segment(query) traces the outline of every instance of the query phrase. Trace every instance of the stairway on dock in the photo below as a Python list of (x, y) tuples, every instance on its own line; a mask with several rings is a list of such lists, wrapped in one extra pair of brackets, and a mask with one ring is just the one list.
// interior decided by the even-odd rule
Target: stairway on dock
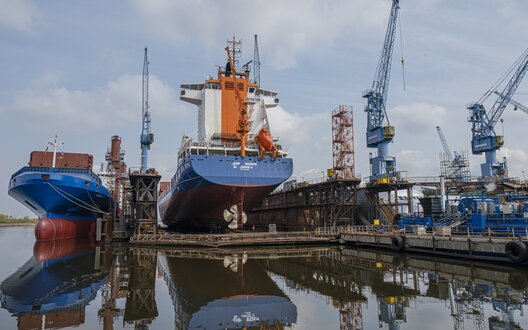
[[(396, 210), (391, 206), (378, 200), (375, 194), (365, 189), (360, 190), (364, 195), (369, 206), (379, 208), (380, 213), (380, 222), (385, 225), (392, 225), (392, 221), (396, 216)], [(371, 220), (366, 223), (368, 225), (372, 225)]]
[(452, 228), (456, 227), (462, 224), (466, 221), (465, 214), (461, 212), (457, 212), (457, 213), (450, 214), (446, 216), (434, 221), (433, 224), (436, 227), (441, 226), (445, 227)]

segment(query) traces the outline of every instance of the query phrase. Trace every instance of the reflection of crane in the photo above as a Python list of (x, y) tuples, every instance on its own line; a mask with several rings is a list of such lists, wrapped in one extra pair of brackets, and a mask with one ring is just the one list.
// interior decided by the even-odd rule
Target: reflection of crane
[[(470, 116), (467, 120), (472, 123), (472, 150), (473, 154), (480, 154), (485, 153), (486, 162), (481, 165), (481, 173), (483, 177), (488, 178), (499, 176), (507, 176), (506, 162), (497, 162), (496, 151), (502, 147), (504, 143), (504, 137), (495, 133), (494, 128), (523, 78), (528, 70), (528, 48), (523, 53), (502, 77), (476, 102), (469, 104), (466, 108), (470, 110)], [(482, 102), (486, 100), (496, 89), (515, 69), (515, 71), (503, 91), (499, 96), (490, 110), (486, 111)]]
[(377, 156), (371, 159), (371, 181), (376, 181), (380, 178), (385, 178), (393, 179), (397, 178), (396, 165), (396, 158), (389, 156), (389, 148), (388, 144), (392, 141), (395, 134), (394, 130), (394, 126), (391, 126), (388, 120), (386, 110), (386, 104), (393, 50), (399, 6), (399, 0), (393, 0), (391, 11), (382, 51), (373, 83), (371, 89), (364, 92), (362, 96), (367, 99), (367, 105), (365, 109), (368, 118), (366, 138), (368, 148), (377, 148)]
[[(509, 103), (514, 106), (514, 110), (520, 110), (528, 114), (528, 107), (513, 99), (510, 99)], [(495, 91), (495, 94), (500, 95), (501, 95), (499, 92)]]
[(257, 34), (255, 34), (254, 37), (254, 52), (253, 67), (254, 81), (259, 87), (260, 85), (260, 67), (259, 52), (258, 47)]
[(444, 151), (443, 155), (443, 159), (441, 159), (441, 174), (447, 179), (458, 181), (466, 181), (470, 179), (469, 161), (467, 156), (464, 152), (460, 153), (456, 151), (452, 154), (446, 139), (440, 127), (438, 125), (436, 128)]
[(148, 165), (148, 150), (150, 149), (150, 145), (153, 143), (154, 137), (153, 133), (151, 133), (151, 120), (148, 101), (149, 79), (149, 75), (148, 66), (149, 64), (147, 54), (147, 48), (145, 48), (144, 55), (143, 77), (142, 84), (142, 92), (143, 90), (142, 99), (142, 132), (140, 140), (142, 153), (141, 154), (141, 172), (146, 172)]

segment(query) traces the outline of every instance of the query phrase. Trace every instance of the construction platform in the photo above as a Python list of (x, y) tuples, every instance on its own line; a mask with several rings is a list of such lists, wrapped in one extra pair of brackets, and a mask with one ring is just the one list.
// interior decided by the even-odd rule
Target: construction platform
[(326, 244), (339, 242), (338, 232), (335, 230), (323, 232), (318, 231), (302, 232), (288, 232), (264, 233), (260, 232), (254, 233), (207, 234), (192, 234), (186, 233), (160, 232), (156, 234), (136, 234), (131, 237), (130, 244), (138, 245), (161, 246), (178, 246), (211, 247), (216, 248), (225, 247), (248, 246), (290, 245), (311, 244)]
[(407, 233), (389, 226), (353, 226), (341, 229), (340, 240), (342, 244), (365, 246), (402, 251), (425, 253), (440, 256), (445, 256), (490, 261), (504, 262), (528, 265), (528, 255), (527, 251), (528, 235), (520, 236), (514, 233), (497, 236), (490, 231), (484, 231), (480, 233), (471, 232), (467, 227), (467, 234), (452, 234), (441, 231), (414, 233)]

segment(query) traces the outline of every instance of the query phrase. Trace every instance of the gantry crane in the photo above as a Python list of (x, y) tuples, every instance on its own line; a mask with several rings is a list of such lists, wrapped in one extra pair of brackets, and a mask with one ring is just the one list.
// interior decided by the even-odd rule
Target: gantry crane
[[(526, 49), (499, 81), (482, 96), (479, 101), (469, 104), (466, 108), (471, 112), (468, 121), (472, 123), (472, 153), (478, 155), (484, 153), (486, 162), (481, 165), (481, 174), (483, 178), (488, 179), (496, 177), (507, 177), (507, 172), (506, 161), (501, 162), (497, 161), (496, 151), (505, 144), (503, 135), (497, 135), (494, 128), (519, 85), (528, 70), (528, 49)], [(513, 71), (513, 74), (502, 92), (497, 94), (498, 98), (488, 112), (482, 103), (495, 91), (497, 86), (501, 84)]]
[(445, 178), (449, 180), (460, 181), (466, 181), (470, 179), (469, 165), (469, 161), (467, 158), (467, 153), (454, 151), (453, 154), (450, 149), (444, 134), (440, 127), (436, 126), (437, 131), (444, 151), (444, 155), (440, 162), (442, 174)]
[(154, 140), (154, 135), (151, 131), (151, 117), (149, 109), (148, 99), (149, 83), (149, 74), (148, 65), (149, 65), (147, 53), (147, 49), (145, 46), (144, 53), (144, 64), (143, 68), (142, 91), (142, 131), (140, 139), (141, 147), (141, 172), (145, 172), (148, 167), (148, 151), (150, 147)]
[(367, 99), (367, 104), (364, 111), (367, 112), (367, 129), (366, 136), (368, 148), (377, 148), (377, 156), (370, 159), (371, 167), (371, 174), (370, 181), (373, 183), (385, 178), (392, 181), (398, 179), (398, 173), (396, 169), (396, 158), (389, 155), (389, 143), (392, 142), (395, 132), (394, 126), (390, 126), (386, 111), (386, 104), (392, 58), (397, 20), (399, 8), (399, 0), (393, 0), (390, 16), (381, 54), (374, 80), (371, 89), (364, 92), (362, 96)]

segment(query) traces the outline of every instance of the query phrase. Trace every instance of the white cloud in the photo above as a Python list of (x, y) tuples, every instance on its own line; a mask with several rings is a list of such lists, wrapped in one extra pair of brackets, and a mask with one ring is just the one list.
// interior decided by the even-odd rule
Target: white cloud
[[(142, 98), (141, 89), (141, 75), (123, 75), (107, 84), (103, 87), (88, 91), (84, 90), (72, 90), (62, 87), (37, 88), (16, 92), (13, 101), (10, 111), (16, 116), (21, 117), (25, 123), (35, 127), (59, 127), (63, 129), (80, 130), (84, 131), (112, 127), (118, 127), (125, 124), (140, 122)], [(174, 116), (188, 112), (178, 99), (178, 93), (165, 83), (151, 74), (150, 79), (149, 97), (150, 109), (154, 117)], [(47, 77), (43, 77), (44, 82), (49, 82)], [(56, 84), (57, 80), (51, 79), (51, 83)], [(38, 83), (43, 79), (37, 79)]]
[(389, 110), (390, 112), (390, 119), (397, 128), (396, 134), (398, 134), (398, 130), (404, 130), (408, 133), (419, 134), (429, 134), (434, 131), (436, 126), (441, 125), (445, 120), (447, 113), (446, 109), (440, 106), (426, 103), (417, 103), (415, 104), (397, 106)]
[(409, 149), (405, 149), (400, 151), (396, 153), (397, 162), (397, 166), (398, 170), (403, 171), (408, 173), (408, 176), (437, 176), (439, 173), (439, 165), (438, 156), (435, 158), (427, 154), (420, 150)]
[(33, 33), (35, 22), (39, 18), (40, 14), (34, 5), (33, 1), (29, 0), (0, 0), (0, 21), (0, 26), (26, 33)]
[[(504, 157), (506, 156), (509, 175), (511, 177), (522, 177), (522, 171), (528, 172), (528, 154), (524, 150), (520, 149), (515, 149), (506, 147), (502, 147), (497, 153), (497, 157), (500, 161)], [(481, 162), (485, 162), (483, 156)]]
[(318, 173), (332, 165), (331, 130), (331, 121), (329, 112), (325, 112), (306, 115), (302, 115), (298, 113), (289, 113), (280, 106), (268, 110), (268, 116), (270, 123), (271, 132), (274, 137), (278, 137), (283, 148), (289, 151), (291, 156), (294, 160), (294, 175), (299, 177), (312, 178), (311, 172)]
[(160, 0), (150, 1), (132, 0), (132, 4), (153, 35), (177, 44), (193, 43), (209, 48), (217, 48), (222, 46), (226, 39), (234, 35), (239, 38), (252, 43), (254, 33), (259, 34), (259, 43), (269, 56), (274, 67), (280, 69), (292, 67), (297, 64), (297, 57), (299, 53), (308, 51), (313, 54), (321, 55), (341, 38), (348, 36), (347, 43), (365, 39), (365, 31), (382, 32), (386, 23), (391, 2), (380, 0), (363, 0), (349, 1), (343, 0), (328, 2), (316, 0), (306, 0), (284, 1), (277, 0), (235, 1), (206, 1), (202, 0), (188, 1)]

